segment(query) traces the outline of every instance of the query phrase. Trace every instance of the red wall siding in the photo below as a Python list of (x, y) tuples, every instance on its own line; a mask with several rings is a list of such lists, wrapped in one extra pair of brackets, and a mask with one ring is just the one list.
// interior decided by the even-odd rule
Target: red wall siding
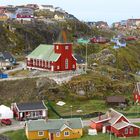
[[(131, 126), (123, 128), (119, 130), (118, 130), (113, 127), (111, 128), (112, 134), (113, 132), (115, 136), (116, 135), (118, 137), (132, 137), (139, 136), (139, 128), (133, 127), (134, 126)], [(125, 134), (125, 128), (128, 128), (128, 134)], [(133, 128), (133, 132), (131, 135), (130, 131), (130, 128)]]
[(99, 132), (101, 132), (103, 127), (103, 125), (104, 124), (100, 123), (91, 122), (90, 127), (93, 129), (95, 129)]
[(129, 121), (122, 116), (116, 123), (123, 121), (127, 122)]
[(134, 99), (134, 103), (135, 101), (136, 103), (137, 99), (140, 104), (140, 95), (137, 91), (133, 93)]
[[(72, 70), (76, 70), (76, 61), (73, 56), (72, 53), (72, 44), (68, 43), (61, 43), (63, 44), (57, 43), (59, 44), (54, 44), (54, 49), (55, 53), (61, 54), (61, 55), (57, 61), (58, 62), (50, 62), (50, 68), (48, 68), (48, 62), (46, 68), (45, 66), (45, 61), (40, 61), (40, 66), (39, 64), (39, 60), (35, 60), (37, 61), (36, 65), (33, 65), (33, 61), (31, 58), (30, 60), (26, 59), (27, 66), (31, 67), (35, 67), (38, 68), (51, 70), (51, 66), (55, 67), (54, 68), (54, 71), (61, 71)], [(65, 60), (68, 59), (68, 67), (66, 70), (65, 65)], [(65, 48), (65, 46), (68, 46), (68, 49)], [(57, 66), (59, 66), (59, 70), (58, 68)], [(42, 65), (43, 62), (43, 67)], [(73, 67), (74, 65), (74, 69)]]

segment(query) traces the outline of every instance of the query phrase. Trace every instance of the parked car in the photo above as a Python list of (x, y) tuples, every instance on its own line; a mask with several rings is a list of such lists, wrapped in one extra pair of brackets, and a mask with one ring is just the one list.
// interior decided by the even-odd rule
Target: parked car
[(12, 123), (13, 122), (9, 119), (2, 119), (1, 122), (1, 124), (7, 125), (11, 125)]

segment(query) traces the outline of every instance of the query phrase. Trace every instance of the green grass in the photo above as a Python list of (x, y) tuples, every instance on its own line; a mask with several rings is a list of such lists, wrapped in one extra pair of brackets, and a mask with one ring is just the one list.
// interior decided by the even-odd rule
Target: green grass
[(11, 139), (9, 140), (27, 140), (25, 133), (25, 131), (23, 130), (19, 130), (17, 131), (10, 131), (3, 134), (7, 136)]
[[(76, 100), (78, 101), (74, 101), (68, 100), (70, 101), (65, 101), (66, 104), (64, 106), (60, 106), (56, 105), (56, 102), (52, 102), (52, 104), (55, 109), (60, 115), (65, 116), (70, 116), (71, 114), (71, 110), (72, 112), (72, 115), (83, 115), (95, 112), (101, 112), (105, 113), (111, 106), (107, 106), (104, 100), (88, 100), (80, 101)], [(128, 106), (125, 110), (122, 110), (118, 108), (113, 108), (116, 110), (125, 114), (126, 117), (131, 118), (136, 118), (140, 117), (140, 106), (132, 105)], [(49, 111), (49, 118), (58, 118), (50, 109)], [(77, 110), (81, 110), (84, 112), (78, 113), (77, 113)], [(72, 106), (72, 111), (71, 109), (71, 104)]]
[[(75, 100), (77, 101), (67, 101), (65, 105), (63, 106), (59, 106), (55, 104), (57, 103), (54, 103), (52, 104), (55, 109), (60, 115), (64, 116), (71, 115), (71, 110), (72, 112), (72, 114), (75, 115), (82, 115), (100, 111), (101, 111), (105, 112), (103, 111), (107, 110), (107, 108), (105, 102), (106, 101), (100, 100), (91, 100), (81, 101)], [(51, 111), (48, 113), (52, 113), (49, 115), (54, 118), (55, 117)], [(83, 112), (81, 113), (77, 113), (77, 110), (82, 110)], [(72, 107), (72, 108), (70, 107), (71, 105)]]

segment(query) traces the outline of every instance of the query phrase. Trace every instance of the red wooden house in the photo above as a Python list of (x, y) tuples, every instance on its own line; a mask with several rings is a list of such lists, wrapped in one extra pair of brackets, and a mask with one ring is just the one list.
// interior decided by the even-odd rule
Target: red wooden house
[(54, 45), (48, 45), (42, 44), (37, 47), (33, 52), (26, 57), (27, 63), (27, 68), (32, 69), (46, 70), (55, 71), (61, 71), (76, 70), (76, 60), (74, 56), (73, 57), (72, 48), (72, 44), (70, 43), (54, 43)]
[(140, 82), (139, 82), (137, 83), (136, 84), (133, 92), (134, 100), (135, 102), (140, 103)]
[(92, 119), (91, 122), (90, 126), (92, 129), (96, 129), (99, 133), (99, 131), (109, 132), (113, 134), (118, 137), (128, 137), (139, 136), (139, 132), (140, 128), (137, 126), (133, 124), (122, 114), (118, 112), (111, 108), (112, 109), (109, 109), (105, 115), (101, 115), (98, 117)]
[(45, 104), (44, 101), (39, 101), (41, 102), (36, 102), (20, 103), (13, 103), (11, 107), (14, 113), (14, 117), (18, 120), (20, 121), (25, 120), (34, 119), (47, 118), (48, 114), (48, 109)]

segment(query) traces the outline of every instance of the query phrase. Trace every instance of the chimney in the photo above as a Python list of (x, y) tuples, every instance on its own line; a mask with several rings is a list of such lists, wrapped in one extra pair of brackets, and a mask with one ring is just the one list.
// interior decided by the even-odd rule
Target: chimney
[(108, 118), (110, 118), (111, 117), (110, 110), (106, 112), (107, 119)]

